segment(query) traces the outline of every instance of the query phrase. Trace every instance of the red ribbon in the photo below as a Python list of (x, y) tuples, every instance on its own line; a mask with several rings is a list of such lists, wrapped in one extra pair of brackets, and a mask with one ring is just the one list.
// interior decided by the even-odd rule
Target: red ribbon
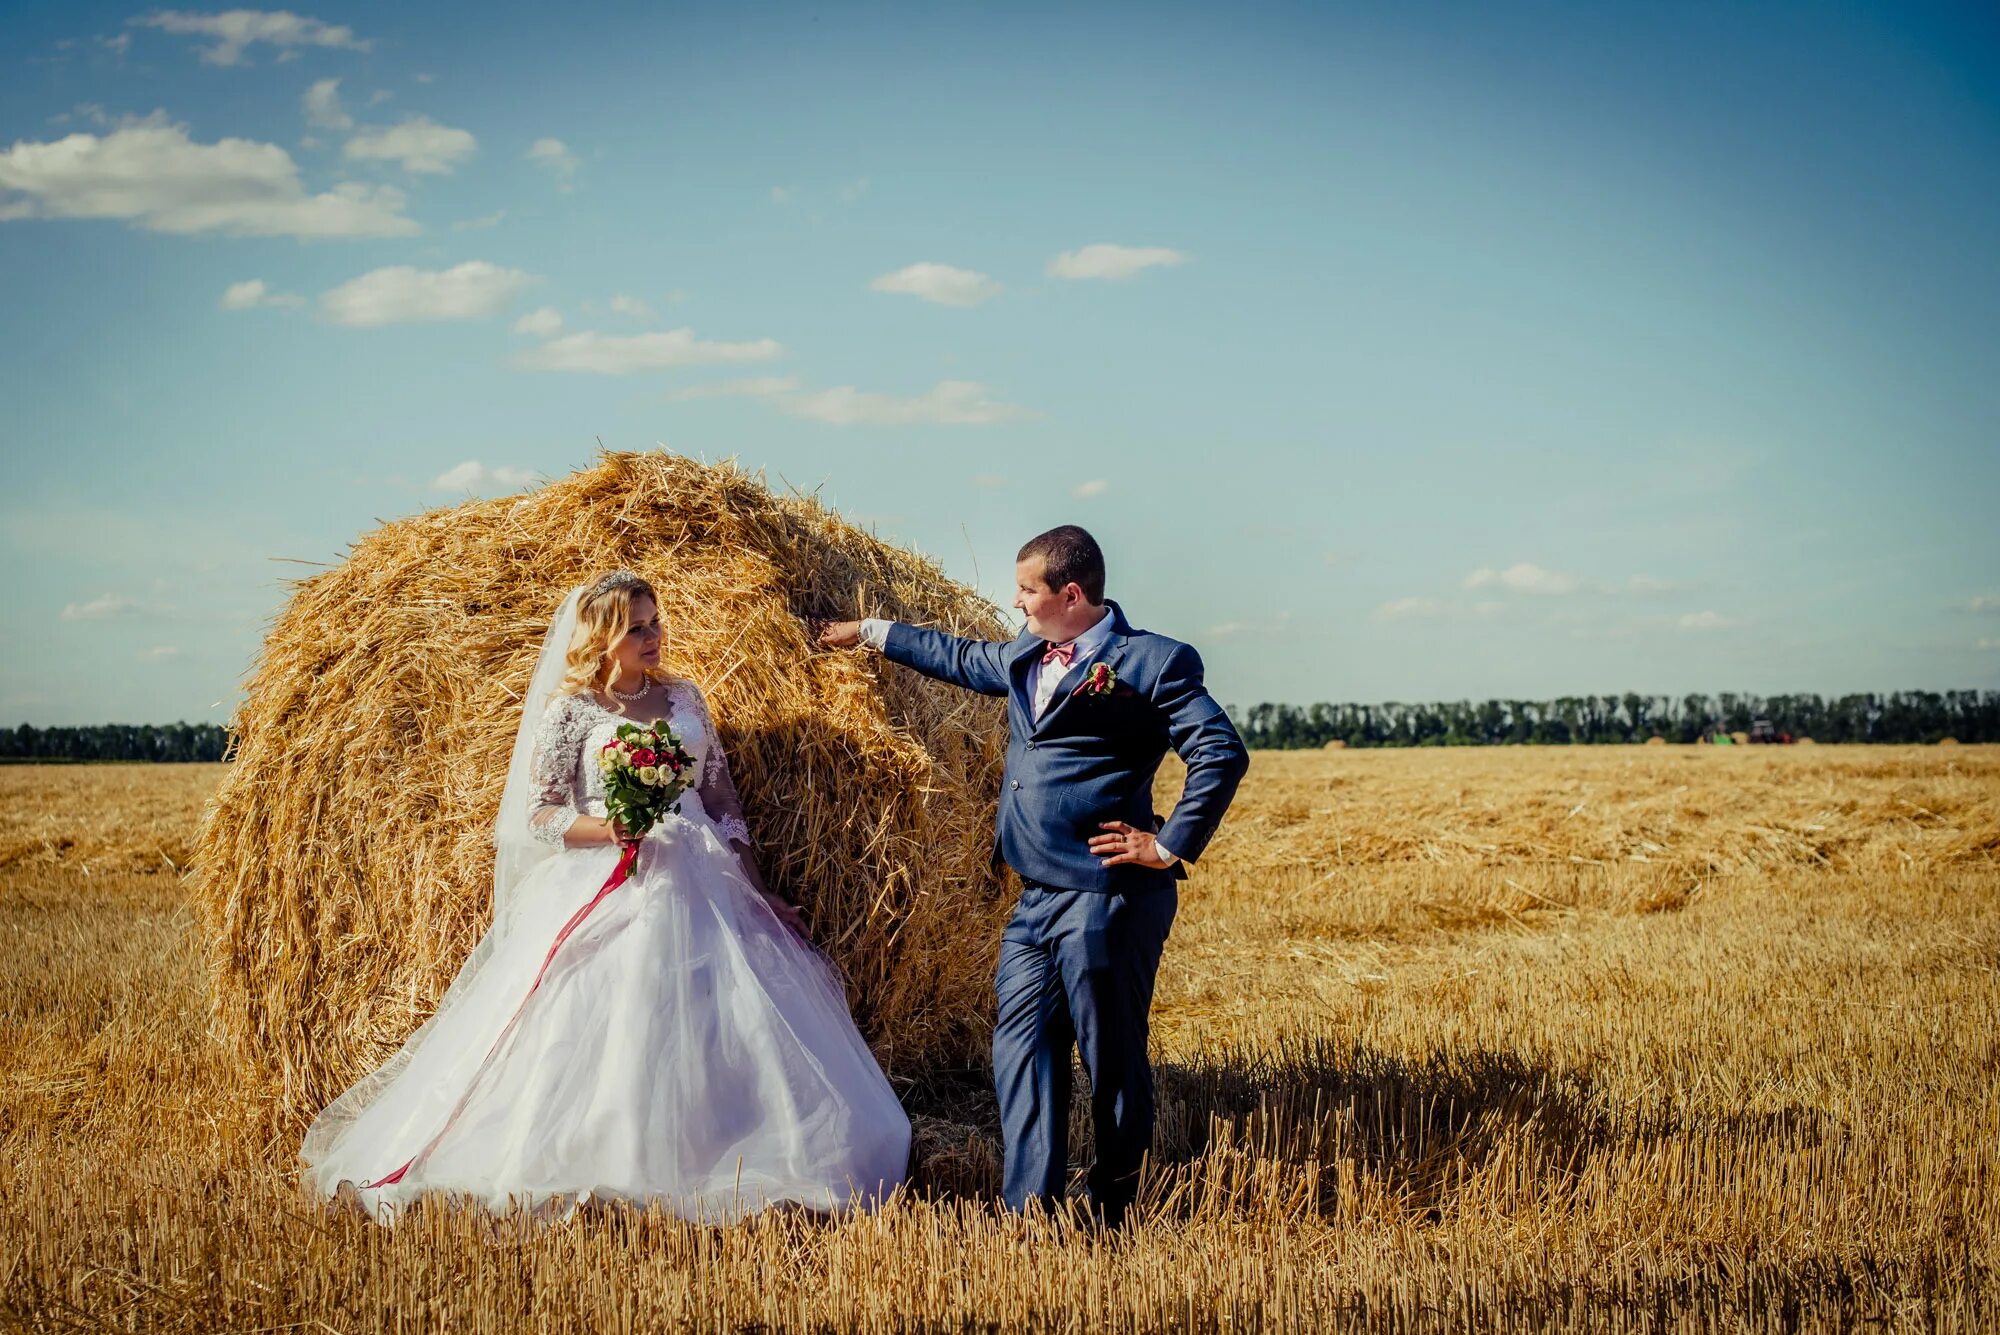
[(546, 955), (527, 993), (475, 1071), (444, 1124), (416, 1154), (387, 1176), (359, 1184), (363, 1190), (391, 1185), (399, 1181), (415, 1161), (429, 1152), (457, 1120), (477, 1084), (479, 1076), (508, 1037), (562, 944), (600, 901), (628, 879), (635, 865), (640, 843), (634, 840), (623, 844), (623, 852), (612, 873), (590, 901), (578, 909), (564, 925)]

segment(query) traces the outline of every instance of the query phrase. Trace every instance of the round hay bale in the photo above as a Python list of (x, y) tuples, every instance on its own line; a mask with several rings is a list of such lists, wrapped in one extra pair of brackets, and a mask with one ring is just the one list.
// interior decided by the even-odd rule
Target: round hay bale
[(1957, 738), (1951, 737), (1944, 737), (1939, 740), (1938, 745), (1943, 746), (1956, 746), (1960, 744)]
[(1748, 733), (1743, 731), (1736, 731), (1729, 734), (1733, 742), (1738, 745), (1748, 745), (1750, 740)]
[(1648, 738), (1645, 744), (1651, 746), (1663, 746), (1667, 744), (1666, 739), (1658, 735), (1653, 735)]
[(1794, 739), (1794, 745), (1815, 745), (1814, 739), (1808, 736), (1801, 736)]
[(815, 650), (803, 618), (881, 615), (990, 639), (1009, 636), (995, 608), (925, 558), (882, 542), (803, 496), (777, 496), (731, 464), (709, 466), (661, 452), (602, 454), (595, 466), (523, 495), (471, 502), (387, 523), (360, 538), (340, 564), (300, 581), (270, 628), (233, 727), (235, 757), (204, 822), (191, 889), (209, 947), (214, 1028), (266, 1082), (280, 1114), (301, 1122), (395, 1049), (426, 1017), (491, 917), (492, 830), (524, 691), (544, 633), (568, 587), (619, 565), (642, 572), (660, 591), (665, 667), (698, 683), (709, 699), (769, 885), (803, 905), (814, 936), (842, 967), (857, 1020), (891, 1075), (979, 1062), (989, 1043), (992, 969), (1006, 904), (988, 853), (1006, 736), (1003, 703), (928, 680), (867, 654)]
[(1347, 745), (1346, 741), (1342, 739), (1331, 739), (1324, 743), (1322, 750), (1338, 750), (1345, 749)]

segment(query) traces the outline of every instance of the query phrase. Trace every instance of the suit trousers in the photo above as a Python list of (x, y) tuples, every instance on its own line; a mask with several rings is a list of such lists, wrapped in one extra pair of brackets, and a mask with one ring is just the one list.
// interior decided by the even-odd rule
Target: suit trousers
[(1010, 1208), (1022, 1210), (1031, 1197), (1058, 1203), (1066, 1187), (1072, 1051), (1079, 1048), (1090, 1086), (1096, 1157), (1087, 1180), (1091, 1202), (1115, 1226), (1136, 1193), (1141, 1158), (1151, 1145), (1155, 1108), (1148, 1045), (1148, 1017), (1157, 969), (1177, 906), (1177, 888), (1163, 878), (1159, 886), (1124, 892), (1075, 891), (1027, 881), (1002, 937), (996, 977), (997, 1008), (992, 1053), (1004, 1144), (1003, 1197)]

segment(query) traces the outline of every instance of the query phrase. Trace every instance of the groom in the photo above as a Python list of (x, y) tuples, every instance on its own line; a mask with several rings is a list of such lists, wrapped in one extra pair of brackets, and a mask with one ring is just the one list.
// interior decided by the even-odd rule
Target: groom
[[(1158, 962), (1177, 906), (1176, 884), (1212, 838), (1248, 764), (1247, 750), (1227, 716), (1204, 688), (1202, 660), (1191, 646), (1133, 626), (1104, 594), (1105, 564), (1096, 540), (1078, 526), (1060, 526), (1029, 541), (1017, 554), (1015, 607), (1026, 614), (1026, 630), (1010, 643), (980, 640), (878, 619), (828, 624), (819, 639), (830, 648), (868, 644), (893, 661), (965, 688), (1009, 699), (1010, 738), (998, 812), (994, 852), (1021, 874), (1023, 891), (1001, 939), (993, 1061), (1005, 1145), (1003, 1196), (1018, 1211), (1032, 1197), (1058, 1202), (1065, 1188), (1072, 1046), (1079, 1046), (1091, 1087), (1097, 1158), (1088, 1180), (1090, 1199), (1108, 1227), (1121, 1224), (1154, 1130), (1154, 1098), (1147, 1048), (1148, 1016)], [(1170, 745), (1188, 765), (1183, 795), (1164, 824), (1152, 809), (1153, 776)]]

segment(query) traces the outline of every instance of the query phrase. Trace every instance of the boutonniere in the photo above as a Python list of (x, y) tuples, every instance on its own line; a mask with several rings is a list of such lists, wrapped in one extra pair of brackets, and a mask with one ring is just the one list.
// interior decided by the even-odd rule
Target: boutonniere
[(1071, 696), (1131, 696), (1136, 694), (1133, 688), (1119, 681), (1114, 670), (1107, 664), (1099, 663), (1092, 666), (1083, 681), (1071, 692)]

